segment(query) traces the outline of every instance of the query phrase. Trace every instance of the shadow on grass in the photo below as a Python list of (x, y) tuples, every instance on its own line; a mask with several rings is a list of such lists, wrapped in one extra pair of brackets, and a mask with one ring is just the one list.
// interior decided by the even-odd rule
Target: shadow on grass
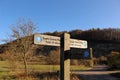
[(45, 73), (39, 72), (34, 72), (29, 75), (30, 76), (40, 80), (58, 80), (59, 78), (59, 74), (55, 72), (43, 72)]
[[(23, 72), (0, 72), (1, 73), (0, 76), (0, 80), (60, 80), (60, 73), (58, 72), (41, 72), (37, 71), (39, 72), (35, 71), (37, 72), (30, 72), (29, 76), (28, 77), (24, 75), (26, 74)], [(71, 79), (69, 80), (85, 80), (83, 79), (78, 75), (74, 74), (73, 74), (72, 73), (70, 77)]]
[[(41, 73), (39, 72), (35, 72), (29, 75), (32, 76), (40, 80), (60, 80), (60, 76), (59, 72), (49, 72)], [(81, 78), (81, 77), (77, 75), (73, 74), (72, 73), (70, 77), (71, 79), (69, 80), (84, 80), (82, 79)]]
[(111, 76), (115, 77), (120, 78), (120, 73), (114, 73), (110, 74)]

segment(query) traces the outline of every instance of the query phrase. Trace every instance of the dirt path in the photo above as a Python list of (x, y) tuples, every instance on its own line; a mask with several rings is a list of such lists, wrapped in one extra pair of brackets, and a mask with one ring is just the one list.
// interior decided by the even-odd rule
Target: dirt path
[(108, 74), (115, 73), (120, 72), (120, 71), (106, 71), (107, 67), (108, 66), (102, 66), (104, 65), (100, 66), (102, 65), (98, 65), (96, 66), (92, 69), (87, 71), (74, 71), (71, 73), (75, 74), (80, 75), (86, 80), (120, 80), (120, 78), (116, 78)]

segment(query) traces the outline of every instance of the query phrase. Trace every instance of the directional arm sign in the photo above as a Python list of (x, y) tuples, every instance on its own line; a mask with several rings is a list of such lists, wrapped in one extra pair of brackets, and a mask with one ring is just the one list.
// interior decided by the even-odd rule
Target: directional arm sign
[(44, 45), (53, 46), (60, 46), (60, 38), (58, 37), (46, 35), (36, 34), (34, 36), (34, 44)]

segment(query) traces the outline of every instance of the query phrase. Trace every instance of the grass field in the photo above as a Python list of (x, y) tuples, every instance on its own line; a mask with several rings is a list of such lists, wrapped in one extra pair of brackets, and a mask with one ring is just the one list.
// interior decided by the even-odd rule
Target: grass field
[[(31, 72), (37, 72), (35, 71), (40, 72), (55, 72), (60, 70), (60, 66), (58, 65), (46, 65), (32, 64), (33, 65), (28, 65), (28, 71)], [(14, 80), (13, 76), (12, 79), (11, 79), (12, 74), (13, 75), (15, 74), (13, 72), (11, 73), (10, 65), (13, 65), (11, 64), (7, 61), (0, 61), (0, 80), (12, 80), (13, 78)], [(88, 69), (84, 66), (71, 66), (71, 70), (85, 70)], [(16, 70), (18, 74), (20, 70), (21, 72), (24, 68), (24, 65), (22, 64), (17, 64), (17, 69)], [(16, 78), (15, 80), (17, 80)]]
[[(45, 71), (49, 70), (47, 71), (52, 70), (56, 70), (54, 71), (60, 70), (60, 66), (58, 65), (44, 65), (35, 64), (31, 65), (28, 65), (29, 70), (30, 69), (41, 70), (47, 70)], [(10, 67), (9, 62), (7, 61), (0, 61), (0, 71), (8, 71)], [(81, 65), (82, 66), (71, 66), (71, 70), (86, 70), (87, 68), (86, 67)], [(21, 69), (24, 68), (24, 65), (20, 64), (17, 64), (17, 67)]]

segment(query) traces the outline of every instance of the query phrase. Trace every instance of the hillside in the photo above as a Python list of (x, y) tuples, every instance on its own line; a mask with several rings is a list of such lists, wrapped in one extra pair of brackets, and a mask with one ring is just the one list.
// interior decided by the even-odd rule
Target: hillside
[[(94, 56), (97, 57), (104, 55), (103, 56), (109, 55), (108, 54), (112, 51), (116, 51), (120, 52), (120, 29), (114, 29), (108, 28), (110, 29), (92, 29), (84, 31), (80, 30), (73, 30), (67, 33), (70, 33), (71, 37), (72, 38), (84, 40), (87, 40), (88, 42), (88, 46), (92, 48), (93, 48)], [(59, 32), (55, 31), (57, 32), (49, 33), (44, 33), (50, 35), (59, 36), (63, 33), (67, 31)]]
[[(71, 35), (71, 39), (72, 38), (83, 40), (87, 40), (88, 42), (88, 47), (93, 48), (93, 56), (97, 58), (103, 56), (105, 56), (106, 57), (109, 53), (113, 51), (120, 52), (120, 29), (113, 29), (109, 28), (111, 29), (92, 29), (84, 31), (80, 30), (74, 30), (67, 32)], [(34, 54), (35, 55), (36, 55), (40, 57), (42, 56), (42, 59), (45, 60), (46, 60), (46, 56), (47, 58), (51, 52), (52, 51), (59, 51), (60, 47), (56, 47), (46, 46), (35, 45), (33, 44), (33, 34), (32, 36), (28, 36), (32, 38), (30, 39), (32, 44), (30, 45), (34, 45), (33, 50)], [(1, 45), (0, 46), (0, 52), (1, 54), (6, 52), (7, 49), (10, 44), (14, 44), (15, 45), (17, 40), (16, 40), (12, 42), (7, 44)], [(52, 33), (48, 32), (42, 34), (45, 34), (55, 36), (59, 36), (65, 32), (66, 32), (68, 31), (58, 32), (56, 31)], [(82, 54), (81, 49), (73, 49), (71, 51), (74, 55), (75, 53), (79, 54), (80, 53), (81, 55), (81, 52)]]

